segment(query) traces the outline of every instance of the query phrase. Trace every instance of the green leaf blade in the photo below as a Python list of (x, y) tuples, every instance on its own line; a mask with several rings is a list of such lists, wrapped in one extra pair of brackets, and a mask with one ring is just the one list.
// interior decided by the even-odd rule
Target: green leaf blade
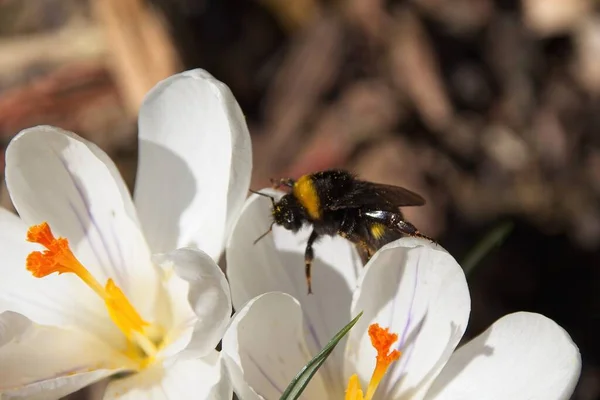
[(498, 225), (489, 231), (468, 253), (463, 260), (461, 264), (466, 275), (469, 276), (486, 256), (495, 248), (499, 247), (513, 230), (514, 224), (510, 221)]
[(303, 367), (290, 383), (280, 398), (280, 400), (294, 400), (298, 399), (312, 378), (341, 340), (350, 330), (356, 323), (363, 313), (361, 312), (334, 336), (322, 350), (311, 360)]

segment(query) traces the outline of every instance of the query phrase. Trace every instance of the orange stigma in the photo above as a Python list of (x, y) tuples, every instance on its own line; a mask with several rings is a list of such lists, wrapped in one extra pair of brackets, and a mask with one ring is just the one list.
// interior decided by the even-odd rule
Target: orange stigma
[(40, 244), (47, 249), (43, 252), (37, 251), (32, 252), (27, 256), (26, 263), (27, 270), (31, 272), (34, 277), (38, 278), (42, 278), (56, 272), (59, 274), (66, 273), (74, 273), (102, 298), (105, 299), (105, 292), (102, 286), (79, 261), (70, 249), (68, 240), (62, 237), (56, 238), (49, 227), (48, 223), (44, 222), (38, 225), (31, 226), (27, 233), (27, 241)]
[(400, 358), (401, 354), (400, 350), (394, 350), (390, 352), (391, 347), (398, 339), (398, 335), (394, 333), (390, 333), (388, 328), (382, 328), (376, 323), (369, 326), (368, 332), (370, 337), (372, 346), (376, 349), (377, 353), (376, 360), (376, 365), (367, 388), (366, 396), (364, 396), (360, 387), (360, 383), (356, 374), (352, 375), (349, 380), (346, 392), (345, 400), (370, 400), (372, 399), (379, 384), (383, 378), (386, 372), (392, 363)]
[(100, 284), (75, 256), (69, 246), (68, 240), (62, 237), (56, 238), (49, 227), (48, 223), (44, 222), (30, 227), (27, 233), (27, 241), (42, 245), (47, 250), (30, 252), (26, 260), (26, 268), (37, 278), (43, 278), (55, 272), (59, 274), (72, 273), (76, 275), (89, 287), (104, 300), (110, 318), (113, 322), (130, 341), (140, 347), (148, 358), (153, 358), (157, 352), (157, 347), (147, 336), (146, 329), (150, 324), (144, 320), (134, 308), (120, 288), (116, 285), (112, 279), (108, 279), (105, 288)]

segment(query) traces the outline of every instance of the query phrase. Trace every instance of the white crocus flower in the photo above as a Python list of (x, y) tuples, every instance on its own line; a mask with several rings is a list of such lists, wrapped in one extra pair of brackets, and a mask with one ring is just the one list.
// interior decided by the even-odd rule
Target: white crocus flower
[(214, 260), (221, 253), (226, 236), (245, 199), (251, 172), (250, 139), (243, 116), (229, 89), (203, 71), (195, 70), (176, 75), (158, 84), (146, 97), (139, 116), (140, 158), (135, 195), (131, 197), (114, 163), (97, 146), (71, 133), (45, 125), (25, 130), (13, 139), (6, 152), (6, 181), (19, 217), (4, 209), (0, 210), (0, 247), (3, 257), (0, 270), (0, 398), (56, 399), (105, 377), (119, 373), (108, 386), (104, 399), (231, 399), (231, 386), (219, 353), (215, 351), (231, 316), (231, 301), (226, 279)]
[[(455, 350), (465, 331), (470, 313), (470, 296), (463, 271), (450, 254), (426, 240), (403, 238), (379, 250), (363, 270), (352, 246), (341, 238), (325, 238), (316, 245), (313, 271), (313, 294), (308, 296), (304, 273), (304, 250), (308, 229), (295, 235), (278, 227), (254, 246), (251, 242), (269, 226), (269, 200), (252, 195), (244, 208), (227, 246), (228, 273), (234, 307), (238, 310), (223, 339), (223, 352), (236, 392), (242, 400), (277, 399), (300, 368), (360, 311), (365, 311), (362, 317), (316, 375), (302, 395), (304, 399), (344, 399), (346, 388), (376, 389), (375, 399), (459, 399), (538, 400), (569, 399), (580, 373), (580, 356), (577, 348), (563, 329), (551, 320), (539, 314), (521, 312), (504, 316), (477, 338)], [(374, 378), (367, 387), (376, 364), (376, 352), (367, 333), (372, 323), (399, 335), (392, 348), (400, 351), (399, 358), (390, 365), (378, 365)], [(347, 399), (362, 399), (355, 391), (349, 391)], [(365, 389), (366, 399), (372, 398)]]

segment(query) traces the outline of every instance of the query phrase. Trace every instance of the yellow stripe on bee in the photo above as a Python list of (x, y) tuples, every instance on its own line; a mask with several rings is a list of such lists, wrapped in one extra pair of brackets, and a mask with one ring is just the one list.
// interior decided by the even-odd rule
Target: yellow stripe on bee
[(314, 220), (319, 219), (321, 215), (320, 202), (316, 188), (310, 175), (304, 175), (296, 181), (293, 187), (293, 193), (300, 203), (307, 211), (310, 217)]
[(371, 225), (370, 230), (373, 237), (378, 240), (380, 239), (384, 236), (385, 232), (385, 225), (379, 223), (375, 223)]

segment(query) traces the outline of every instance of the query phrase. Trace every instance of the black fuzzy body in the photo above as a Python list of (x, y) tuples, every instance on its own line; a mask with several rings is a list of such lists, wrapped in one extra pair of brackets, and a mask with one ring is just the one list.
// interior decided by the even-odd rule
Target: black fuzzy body
[(301, 229), (303, 225), (311, 225), (313, 229), (306, 247), (305, 259), (310, 293), (310, 267), (313, 257), (313, 244), (320, 237), (326, 235), (332, 236), (339, 235), (355, 244), (365, 262), (381, 247), (405, 235), (422, 236), (414, 226), (405, 220), (400, 210), (401, 206), (415, 206), (425, 204), (425, 200), (419, 195), (401, 187), (370, 182), (357, 179), (354, 175), (346, 171), (337, 169), (318, 172), (302, 176), (298, 180), (282, 179), (275, 183), (275, 187), (288, 186), (292, 192), (283, 196), (278, 202), (274, 202), (272, 212), (274, 223), (295, 232)]

